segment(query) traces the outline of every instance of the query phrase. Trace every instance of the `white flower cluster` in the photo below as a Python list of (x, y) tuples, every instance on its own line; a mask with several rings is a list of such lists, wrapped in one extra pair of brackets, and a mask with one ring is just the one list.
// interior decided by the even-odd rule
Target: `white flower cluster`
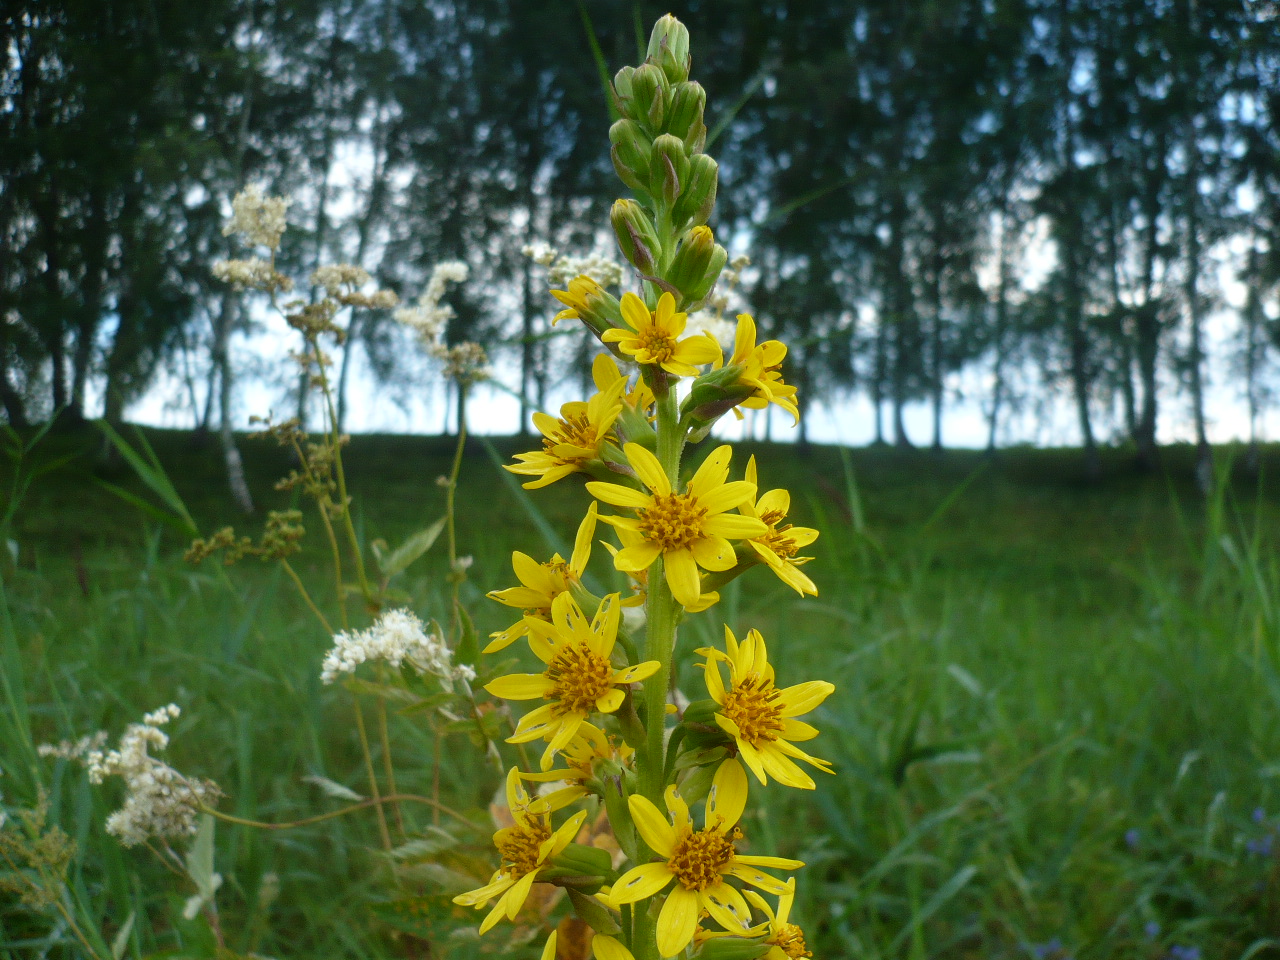
[(741, 273), (751, 262), (748, 255), (739, 255), (730, 262), (728, 268), (722, 271), (715, 288), (706, 300), (703, 308), (689, 315), (688, 322), (690, 327), (700, 330), (711, 336), (726, 350), (733, 350), (736, 334), (736, 324), (726, 319), (724, 315), (730, 304), (731, 295), (741, 280)]
[(345, 674), (352, 674), (361, 663), (380, 660), (397, 669), (407, 663), (420, 674), (430, 674), (437, 677), (445, 689), (452, 690), (453, 682), (459, 679), (470, 681), (476, 676), (470, 665), (453, 665), (451, 652), (441, 636), (427, 633), (421, 620), (411, 612), (402, 609), (386, 612), (368, 630), (351, 632), (343, 631), (334, 636), (334, 646), (322, 663), (321, 681), (329, 685)]
[(327, 296), (345, 305), (378, 309), (389, 309), (398, 305), (398, 298), (394, 291), (379, 289), (367, 294), (360, 292), (360, 288), (371, 282), (372, 278), (368, 271), (357, 265), (343, 263), (322, 266), (315, 269), (310, 278), (311, 285), (323, 287)]
[(455, 314), (451, 306), (440, 303), (449, 282), (458, 283), (465, 282), (469, 274), (467, 264), (455, 261), (446, 261), (435, 266), (426, 289), (420, 296), (416, 305), (398, 310), (393, 315), (396, 321), (415, 330), (424, 342), (430, 345), (438, 341), (447, 323)]
[(540, 242), (522, 247), (522, 253), (538, 264), (548, 268), (548, 281), (554, 287), (565, 288), (572, 279), (585, 274), (604, 288), (621, 285), (624, 274), (622, 266), (608, 257), (596, 254), (579, 257), (561, 254), (554, 248)]
[(286, 228), (286, 212), (291, 202), (288, 198), (266, 196), (258, 185), (250, 185), (239, 192), (232, 201), (232, 217), (223, 230), (223, 235), (240, 234), (250, 246), (262, 246), (274, 251), (278, 249), (281, 237)]
[(135, 846), (152, 837), (175, 838), (195, 835), (198, 810), (216, 801), (222, 792), (213, 781), (186, 777), (170, 766), (150, 755), (149, 750), (164, 750), (170, 739), (160, 728), (180, 715), (180, 708), (171, 704), (145, 715), (142, 722), (128, 725), (115, 750), (103, 750), (107, 735), (102, 732), (74, 743), (63, 743), (57, 746), (43, 745), (38, 749), (41, 755), (77, 760), (86, 766), (91, 784), (100, 784), (109, 776), (119, 776), (124, 780), (127, 792), (124, 805), (107, 818), (105, 831), (117, 837), (124, 846)]
[(455, 345), (451, 347), (437, 343), (428, 348), (431, 355), (441, 362), (443, 375), (467, 386), (490, 378), (491, 374), (486, 351), (481, 344), (467, 341)]
[(257, 257), (242, 260), (238, 259), (215, 261), (212, 266), (212, 274), (219, 280), (233, 284), (237, 288), (248, 288), (266, 292), (281, 291), (287, 292), (292, 289), (292, 281), (287, 277), (277, 272), (271, 262)]

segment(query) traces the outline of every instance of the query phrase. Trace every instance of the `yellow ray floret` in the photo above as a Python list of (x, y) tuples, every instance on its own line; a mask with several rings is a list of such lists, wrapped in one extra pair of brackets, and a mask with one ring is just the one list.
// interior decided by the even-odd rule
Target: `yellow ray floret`
[(625, 545), (614, 557), (616, 568), (625, 572), (645, 571), (661, 555), (666, 579), (677, 602), (687, 607), (697, 607), (701, 596), (699, 567), (712, 571), (728, 570), (737, 563), (731, 540), (758, 537), (767, 533), (767, 526), (760, 519), (726, 512), (749, 500), (755, 494), (755, 486), (744, 481), (726, 482), (732, 453), (728, 444), (713, 451), (690, 479), (684, 492), (675, 493), (658, 459), (645, 447), (632, 443), (624, 446), (626, 458), (650, 493), (613, 483), (589, 482), (587, 488), (596, 498), (612, 505), (633, 509), (637, 517), (600, 517), (617, 529)]
[(616, 343), (621, 351), (641, 364), (656, 365), (674, 376), (698, 376), (697, 366), (712, 363), (722, 359), (722, 352), (715, 340), (702, 333), (681, 340), (687, 321), (687, 314), (675, 312), (675, 298), (667, 291), (660, 298), (656, 310), (651, 313), (639, 297), (631, 293), (624, 294), (621, 303), (622, 316), (629, 328), (615, 328), (605, 331), (602, 338), (605, 343)]
[[(780, 487), (744, 502), (738, 509), (742, 514), (761, 520), (768, 528), (766, 533), (749, 541), (749, 545), (782, 581), (802, 595), (817, 596), (818, 592), (815, 584), (799, 567), (813, 558), (797, 556), (799, 550), (811, 544), (819, 535), (817, 529), (794, 526), (785, 522), (790, 506), (790, 493)], [(751, 456), (744, 476), (748, 483), (757, 484), (757, 471), (755, 457)]]
[(539, 773), (524, 772), (520, 775), (525, 781), (549, 783), (563, 782), (563, 786), (547, 794), (545, 798), (552, 810), (558, 810), (588, 795), (586, 783), (597, 776), (593, 765), (599, 760), (610, 761), (620, 767), (630, 766), (635, 752), (626, 742), (616, 741), (599, 728), (589, 722), (583, 722), (573, 740), (564, 747), (560, 754), (566, 766)]
[(566, 307), (557, 313), (553, 320), (553, 325), (564, 319), (581, 319), (584, 314), (589, 314), (591, 302), (602, 297), (605, 292), (594, 279), (582, 273), (569, 281), (567, 290), (551, 290), (551, 295)]
[[(627, 378), (623, 374), (612, 356), (605, 352), (596, 356), (592, 365), (592, 373), (593, 381), (598, 391), (604, 392), (619, 380), (626, 382)], [(635, 384), (621, 396), (624, 404), (648, 416), (655, 402), (654, 394), (641, 377), (637, 377)]]
[(764, 898), (754, 891), (746, 891), (746, 898), (767, 917), (767, 921), (752, 930), (750, 936), (764, 935), (764, 943), (769, 944), (769, 950), (761, 960), (799, 960), (803, 958), (810, 958), (814, 955), (807, 948), (802, 930), (798, 925), (788, 922), (795, 897), (795, 881), (792, 877), (787, 883), (785, 891), (780, 895), (776, 913)]
[(742, 365), (744, 369), (739, 381), (755, 386), (755, 392), (741, 404), (747, 408), (763, 409), (772, 402), (792, 415), (795, 423), (800, 419), (796, 401), (797, 387), (784, 383), (780, 369), (787, 352), (787, 346), (778, 340), (769, 340), (756, 345), (756, 324), (750, 314), (739, 314), (734, 351), (729, 365)]
[[(633, 954), (616, 938), (596, 933), (592, 933), (590, 944), (590, 956), (597, 960), (634, 960)], [(558, 932), (553, 930), (547, 941), (542, 954), (540, 960), (556, 960)]]
[(479, 933), (485, 933), (504, 917), (514, 919), (524, 904), (534, 883), (539, 876), (576, 836), (586, 816), (585, 811), (577, 813), (557, 830), (552, 830), (549, 807), (544, 800), (531, 798), (522, 783), (518, 768), (512, 767), (506, 781), (507, 802), (515, 825), (497, 831), (492, 838), (503, 862), (486, 885), (455, 897), (453, 903), (482, 908), (497, 897), (497, 902), (481, 924)]
[(538, 411), (532, 417), (543, 438), (543, 450), (514, 455), (520, 463), (505, 465), (505, 469), (513, 473), (538, 478), (523, 484), (526, 489), (543, 488), (573, 473), (585, 471), (587, 462), (602, 459), (603, 447), (614, 442), (610, 433), (622, 409), (621, 397), (626, 385), (624, 380), (598, 393), (585, 402), (575, 401), (562, 405), (560, 419)]
[(529, 644), (534, 653), (548, 666), (541, 674), (515, 674), (495, 679), (484, 688), (495, 696), (511, 700), (544, 698), (551, 701), (523, 716), (509, 742), (520, 743), (541, 739), (549, 741), (540, 766), (549, 771), (555, 754), (570, 744), (591, 712), (612, 713), (624, 703), (626, 685), (643, 680), (659, 670), (659, 661), (648, 661), (616, 670), (609, 660), (616, 642), (620, 611), (620, 597), (615, 592), (604, 599), (590, 623), (569, 593), (563, 593), (553, 601), (551, 622), (529, 621)]
[(662, 957), (675, 957), (691, 942), (701, 914), (705, 912), (730, 932), (745, 933), (749, 926), (750, 910), (740, 891), (726, 882), (729, 876), (778, 896), (786, 889), (781, 880), (763, 872), (762, 868), (794, 870), (804, 865), (800, 860), (738, 854), (734, 843), (743, 836), (736, 826), (747, 801), (747, 776), (737, 760), (728, 759), (717, 769), (706, 807), (704, 829), (694, 830), (687, 806), (673, 785), (667, 789), (665, 800), (671, 819), (667, 820), (653, 803), (641, 796), (631, 796), (627, 802), (636, 827), (647, 845), (660, 857), (660, 861), (641, 864), (624, 873), (612, 887), (607, 899), (616, 906), (652, 897), (671, 887), (658, 916), (657, 944)]
[(493, 633), (484, 654), (503, 649), (519, 638), (528, 635), (528, 620), (549, 621), (554, 599), (566, 592), (572, 584), (580, 581), (590, 558), (592, 542), (597, 523), (597, 507), (593, 502), (577, 531), (574, 548), (568, 563), (557, 553), (547, 562), (539, 563), (524, 553), (515, 550), (512, 556), (512, 566), (521, 586), (488, 592), (488, 597), (502, 604), (522, 610), (524, 615), (520, 621), (505, 630)]
[[(704, 668), (708, 692), (721, 709), (716, 715), (717, 724), (734, 738), (742, 759), (762, 783), (767, 784), (769, 775), (788, 786), (813, 790), (815, 783), (792, 759), (803, 760), (828, 773), (833, 772), (829, 762), (809, 755), (793, 744), (817, 737), (817, 729), (795, 718), (817, 708), (834, 690), (834, 685), (826, 681), (810, 681), (779, 690), (775, 685), (774, 667), (768, 661), (765, 643), (759, 631), (751, 629), (740, 645), (727, 626), (725, 632), (726, 653), (707, 648), (698, 651), (707, 657)], [(726, 688), (719, 666), (721, 660), (729, 664), (730, 682)]]

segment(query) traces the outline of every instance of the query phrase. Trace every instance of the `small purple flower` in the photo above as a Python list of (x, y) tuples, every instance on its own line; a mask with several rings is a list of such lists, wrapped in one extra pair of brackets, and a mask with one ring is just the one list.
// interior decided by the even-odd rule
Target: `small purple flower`
[(1147, 939), (1152, 940), (1158, 937), (1161, 931), (1161, 925), (1157, 922), (1153, 920), (1148, 922), (1143, 929)]
[(1176, 946), (1171, 947), (1168, 956), (1169, 960), (1201, 960), (1202, 953), (1199, 947), (1174, 945)]
[(1135, 850), (1139, 847), (1141, 840), (1140, 831), (1136, 828), (1131, 828), (1125, 832), (1124, 838), (1125, 843), (1131, 850)]
[(1261, 824), (1265, 819), (1266, 815), (1265, 811), (1262, 807), (1258, 807), (1253, 810), (1252, 817), (1254, 823)]
[(1032, 944), (1029, 949), (1034, 960), (1072, 960), (1059, 937), (1055, 937), (1044, 944)]
[(1260, 838), (1249, 840), (1246, 844), (1246, 850), (1252, 854), (1265, 857), (1271, 855), (1274, 848), (1275, 838), (1275, 834), (1266, 834)]

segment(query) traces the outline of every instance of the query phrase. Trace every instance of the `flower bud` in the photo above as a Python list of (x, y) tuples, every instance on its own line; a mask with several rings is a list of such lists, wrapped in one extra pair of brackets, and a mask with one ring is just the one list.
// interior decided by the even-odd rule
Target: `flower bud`
[(666, 113), (666, 101), (669, 94), (669, 82), (661, 69), (650, 64), (643, 64), (633, 72), (630, 78), (631, 94), (627, 115), (643, 125), (652, 133), (657, 134), (662, 128)]
[(697, 82), (679, 83), (673, 87), (671, 101), (666, 124), (667, 132), (684, 142), (687, 154), (698, 152), (689, 147), (701, 137), (702, 142), (698, 147), (699, 151), (705, 142), (705, 132), (704, 113), (706, 101), (705, 89)]
[(715, 242), (711, 229), (702, 225), (693, 228), (681, 244), (664, 278), (679, 290), (686, 305), (704, 300), (716, 282), (727, 260), (727, 253), (724, 248)]
[(688, 182), (674, 206), (672, 213), (673, 223), (681, 225), (690, 220), (694, 226), (706, 223), (714, 209), (718, 178), (718, 164), (707, 154), (696, 154), (689, 159)]
[(653, 223), (638, 203), (628, 199), (620, 199), (614, 203), (609, 216), (621, 250), (626, 259), (644, 274), (650, 275), (654, 273), (661, 248)]
[(705, 437), (711, 427), (720, 417), (752, 396), (756, 390), (755, 384), (739, 382), (745, 367), (739, 364), (734, 364), (706, 373), (696, 379), (681, 407), (681, 415), (689, 424), (691, 432), (689, 439)]
[(622, 322), (619, 301), (589, 276), (581, 275), (570, 281), (566, 290), (551, 290), (552, 295), (566, 307), (554, 317), (553, 325), (563, 319), (579, 319), (599, 336), (606, 330), (619, 326)]
[(622, 181), (634, 190), (649, 192), (649, 171), (652, 153), (652, 141), (635, 121), (623, 118), (610, 127), (609, 137), (612, 144), (611, 155), (615, 170)]
[(630, 102), (632, 97), (632, 90), (631, 79), (635, 69), (630, 66), (625, 66), (616, 73), (613, 83), (613, 92), (615, 103), (621, 113), (627, 114), (627, 106)]
[(690, 169), (690, 161), (685, 155), (682, 141), (666, 133), (654, 139), (649, 171), (651, 191), (654, 197), (662, 197), (669, 206), (675, 204), (689, 179)]
[(647, 62), (659, 66), (670, 82), (675, 83), (687, 80), (691, 64), (689, 31), (674, 15), (668, 14), (659, 19), (654, 26), (647, 49)]

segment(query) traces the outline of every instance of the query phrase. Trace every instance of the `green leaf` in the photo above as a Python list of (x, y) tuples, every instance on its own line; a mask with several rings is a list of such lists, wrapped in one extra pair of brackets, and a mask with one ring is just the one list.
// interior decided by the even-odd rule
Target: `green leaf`
[(113, 494), (120, 499), (134, 506), (149, 516), (188, 538), (193, 539), (200, 535), (197, 528), (182, 518), (165, 511), (127, 490), (98, 478), (92, 478), (95, 484)]
[(441, 517), (438, 521), (408, 537), (398, 548), (384, 558), (380, 551), (376, 551), (379, 567), (385, 577), (390, 578), (402, 572), (410, 565), (426, 553), (436, 541), (445, 527), (448, 517)]
[(613, 935), (619, 932), (621, 928), (615, 916), (596, 899), (572, 887), (566, 887), (568, 895), (578, 916), (598, 933), (605, 935)]
[(474, 665), (479, 659), (479, 636), (471, 616), (464, 606), (460, 602), (455, 605), (462, 631), (462, 635), (455, 652), (455, 658), (460, 664)]
[(155, 453), (140, 430), (135, 431), (140, 452), (132, 447), (105, 420), (96, 423), (107, 438), (148, 488), (157, 495), (173, 514), (184, 522), (192, 537), (198, 536), (198, 528), (184, 502), (168, 477)]
[(393, 928), (421, 939), (434, 942), (444, 941), (452, 930), (469, 923), (474, 924), (473, 911), (455, 906), (447, 896), (425, 896), (421, 897), (412, 897), (372, 905), (372, 911), (376, 917)]
[(187, 857), (187, 868), (188, 874), (196, 886), (200, 898), (206, 902), (211, 900), (218, 886), (214, 878), (214, 844), (215, 822), (210, 814), (202, 814), (195, 840)]

